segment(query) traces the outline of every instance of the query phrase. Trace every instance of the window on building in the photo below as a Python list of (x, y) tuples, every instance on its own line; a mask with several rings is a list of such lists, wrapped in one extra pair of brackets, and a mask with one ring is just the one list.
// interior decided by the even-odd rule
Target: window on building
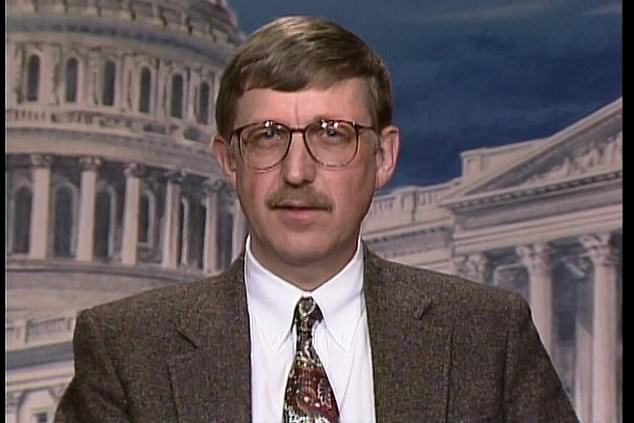
[(93, 235), (94, 249), (94, 256), (98, 258), (105, 258), (109, 256), (111, 251), (111, 247), (110, 243), (111, 237), (111, 233), (112, 207), (113, 203), (111, 193), (106, 190), (100, 190), (96, 197), (95, 222)]
[(40, 60), (39, 56), (35, 55), (31, 55), (28, 60), (27, 65), (27, 72), (26, 101), (37, 101), (38, 99), (40, 76)]
[(170, 115), (174, 117), (181, 118), (183, 117), (183, 100), (184, 96), (183, 89), (183, 78), (181, 74), (177, 74), (172, 77), (171, 93), (170, 106)]
[(71, 103), (77, 101), (78, 77), (78, 62), (76, 58), (71, 58), (66, 62), (65, 75), (65, 101)]
[(198, 206), (194, 208), (195, 212), (194, 214), (192, 228), (196, 228), (196, 230), (192, 231), (192, 235), (195, 239), (194, 242), (196, 266), (201, 269), (203, 268), (204, 258), (204, 241), (206, 229), (206, 207), (198, 202)]
[(558, 310), (556, 314), (556, 320), (557, 334), (559, 341), (574, 341), (575, 337), (576, 319), (576, 315), (574, 310)]
[(177, 243), (177, 256), (180, 264), (189, 264), (189, 247), (190, 235), (189, 231), (190, 211), (189, 203), (186, 199), (182, 199), (180, 206), (179, 221), (179, 227)]
[(33, 415), (32, 423), (49, 423), (49, 420), (48, 413), (44, 412), (39, 412)]
[(54, 243), (54, 255), (58, 257), (71, 257), (72, 236), (74, 219), (73, 217), (74, 197), (71, 188), (67, 186), (62, 186), (56, 190), (55, 203)]
[(198, 106), (198, 118), (200, 123), (205, 124), (209, 124), (210, 104), (210, 87), (207, 82), (203, 82), (200, 87)]
[(140, 198), (139, 214), (138, 239), (139, 243), (148, 244), (152, 244), (152, 231), (154, 219), (155, 207), (154, 196), (146, 190)]
[(222, 268), (226, 268), (231, 263), (233, 243), (233, 217), (231, 212), (227, 211), (221, 211), (219, 218), (218, 234), (220, 238), (219, 242), (216, 244), (220, 247), (218, 252), (219, 256), (218, 262)]
[(105, 63), (103, 75), (103, 79), (102, 104), (108, 106), (114, 105), (115, 93), (116, 68), (114, 61), (109, 60)]
[(151, 77), (151, 72), (147, 67), (143, 67), (141, 71), (140, 77), (139, 92), (139, 111), (143, 113), (150, 113)]
[(30, 226), (31, 222), (32, 194), (28, 187), (23, 187), (16, 191), (14, 202), (13, 237), (13, 253), (21, 254), (29, 252), (30, 242)]

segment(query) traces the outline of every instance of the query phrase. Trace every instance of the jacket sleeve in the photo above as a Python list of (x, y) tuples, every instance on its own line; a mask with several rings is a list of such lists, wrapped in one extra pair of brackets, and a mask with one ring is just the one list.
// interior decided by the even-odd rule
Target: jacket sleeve
[(56, 411), (54, 423), (132, 422), (126, 412), (127, 404), (124, 390), (117, 375), (103, 339), (98, 323), (98, 319), (94, 319), (90, 310), (79, 313), (76, 323), (73, 342), (75, 369), (75, 375), (64, 393)]
[(523, 422), (527, 421), (557, 423), (579, 422), (556, 371), (533, 323), (528, 305), (524, 299), (517, 296), (512, 309), (511, 317), (507, 331), (506, 360), (504, 390), (504, 406), (505, 422)]

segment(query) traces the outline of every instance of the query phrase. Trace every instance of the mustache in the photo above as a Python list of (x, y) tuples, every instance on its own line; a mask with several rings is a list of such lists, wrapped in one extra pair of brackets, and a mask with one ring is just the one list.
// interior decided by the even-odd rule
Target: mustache
[(267, 198), (266, 203), (269, 208), (275, 208), (284, 207), (293, 204), (300, 203), (302, 207), (324, 209), (328, 211), (334, 210), (334, 202), (327, 194), (317, 191), (312, 186), (306, 185), (299, 187), (293, 187), (285, 186), (274, 192)]

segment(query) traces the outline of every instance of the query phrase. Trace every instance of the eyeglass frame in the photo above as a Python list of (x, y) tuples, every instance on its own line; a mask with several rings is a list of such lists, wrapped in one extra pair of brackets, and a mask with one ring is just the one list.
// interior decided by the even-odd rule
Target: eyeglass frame
[[(278, 166), (288, 155), (293, 138), (293, 133), (301, 133), (306, 149), (313, 160), (324, 168), (335, 169), (345, 168), (356, 158), (359, 148), (359, 141), (362, 130), (371, 130), (378, 136), (375, 126), (362, 125), (357, 122), (343, 119), (323, 119), (317, 120), (308, 124), (303, 127), (293, 127), (277, 121), (269, 119), (269, 120), (254, 122), (238, 127), (231, 131), (230, 136), (230, 144), (236, 138), (240, 155), (248, 166), (259, 171), (268, 171)], [(306, 133), (307, 128), (316, 124), (322, 124), (326, 122), (341, 122), (352, 126), (355, 131), (355, 147), (354, 152), (350, 159), (343, 164), (337, 165), (329, 165), (319, 160), (312, 151), (307, 140)], [(263, 168), (257, 167), (249, 163), (242, 149), (241, 135), (245, 129), (256, 125), (264, 125), (271, 124), (278, 125), (288, 130), (290, 136), (287, 142), (286, 149), (284, 153), (279, 160), (272, 165)]]

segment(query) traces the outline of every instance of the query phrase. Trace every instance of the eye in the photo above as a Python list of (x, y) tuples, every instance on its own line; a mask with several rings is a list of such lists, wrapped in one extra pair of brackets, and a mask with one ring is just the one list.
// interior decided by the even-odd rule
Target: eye
[(284, 126), (270, 122), (265, 122), (263, 125), (256, 126), (244, 134), (244, 138), (247, 143), (254, 148), (265, 148), (286, 142), (288, 135), (288, 131)]
[(354, 129), (344, 122), (332, 121), (324, 121), (320, 123), (320, 138), (322, 142), (326, 142), (332, 144), (343, 144), (348, 142), (354, 138)]
[(274, 128), (263, 128), (256, 131), (251, 134), (251, 138), (259, 140), (273, 140), (281, 137), (281, 131)]
[(280, 128), (276, 126), (270, 126), (264, 128), (260, 131), (259, 136), (266, 139), (272, 139), (281, 137), (282, 132), (281, 128)]

